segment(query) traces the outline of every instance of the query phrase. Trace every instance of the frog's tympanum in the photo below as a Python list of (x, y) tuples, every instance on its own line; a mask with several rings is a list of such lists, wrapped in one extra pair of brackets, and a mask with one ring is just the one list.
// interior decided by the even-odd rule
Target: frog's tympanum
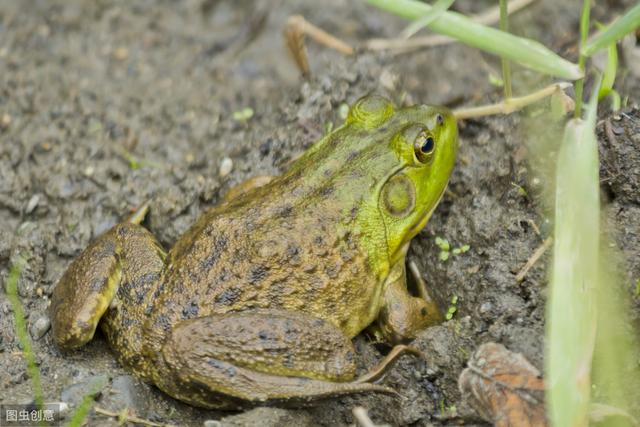
[[(439, 316), (433, 303), (407, 292), (404, 260), (410, 240), (422, 230), (445, 191), (457, 150), (457, 126), (449, 110), (425, 105), (396, 109), (384, 97), (368, 96), (354, 103), (344, 124), (319, 140), (280, 177), (254, 179), (232, 190), (222, 204), (206, 212), (167, 253), (141, 224), (146, 206), (96, 239), (71, 265), (53, 291), (51, 309), (54, 340), (61, 349), (76, 349), (91, 340), (99, 324), (121, 364), (175, 398), (203, 408), (234, 409), (263, 404), (299, 405), (327, 397), (371, 391), (393, 393), (390, 388), (372, 383), (382, 369), (357, 379), (352, 338), (369, 326), (372, 334), (393, 344), (405, 342)], [(399, 346), (389, 354), (395, 355), (411, 347)]]

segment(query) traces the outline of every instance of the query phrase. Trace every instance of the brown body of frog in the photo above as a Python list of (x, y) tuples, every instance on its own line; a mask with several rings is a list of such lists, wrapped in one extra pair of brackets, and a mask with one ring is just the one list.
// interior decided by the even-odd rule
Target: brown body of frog
[[(245, 187), (232, 199), (206, 212), (166, 254), (148, 231), (138, 224), (144, 215), (125, 221), (97, 239), (70, 267), (54, 292), (52, 304), (54, 338), (61, 348), (75, 348), (90, 340), (98, 322), (121, 363), (174, 397), (198, 406), (230, 410), (262, 403), (302, 403), (336, 395), (367, 391), (390, 392), (388, 388), (365, 382), (351, 382), (355, 375), (355, 360), (350, 339), (377, 319), (381, 330), (393, 340), (407, 338), (428, 323), (432, 308), (406, 292), (403, 259), (410, 239), (424, 225), (443, 192), (455, 157), (455, 122), (447, 110), (433, 107), (414, 107), (394, 113), (387, 100), (373, 96), (358, 103), (346, 124), (314, 145), (286, 173), (257, 188)], [(396, 325), (378, 317), (384, 306), (386, 314), (401, 305), (406, 308)], [(445, 152), (436, 157), (423, 148), (437, 139)], [(433, 169), (423, 183), (414, 175), (429, 166)], [(394, 185), (385, 187), (393, 176)]]

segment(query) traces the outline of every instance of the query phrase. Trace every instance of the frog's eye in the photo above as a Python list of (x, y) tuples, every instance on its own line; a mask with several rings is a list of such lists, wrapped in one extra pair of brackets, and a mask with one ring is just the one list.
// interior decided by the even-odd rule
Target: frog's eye
[(347, 119), (347, 123), (356, 123), (364, 125), (367, 128), (374, 128), (380, 125), (390, 117), (393, 115), (393, 106), (389, 100), (379, 95), (371, 95), (360, 99), (353, 105), (349, 112)]
[(424, 129), (419, 132), (414, 141), (414, 152), (416, 157), (420, 163), (425, 163), (429, 161), (435, 149), (436, 142), (434, 136), (427, 130)]

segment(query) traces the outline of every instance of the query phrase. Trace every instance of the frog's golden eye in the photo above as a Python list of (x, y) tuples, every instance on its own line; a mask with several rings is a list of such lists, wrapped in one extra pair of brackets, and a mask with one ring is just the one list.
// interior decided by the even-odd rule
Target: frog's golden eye
[(379, 95), (371, 95), (360, 99), (353, 105), (349, 112), (347, 119), (347, 123), (356, 123), (364, 125), (367, 128), (374, 128), (380, 125), (393, 115), (393, 106), (389, 100)]
[(419, 132), (414, 141), (414, 152), (416, 157), (420, 163), (425, 163), (429, 161), (432, 155), (435, 150), (436, 142), (434, 136), (427, 130), (423, 129), (423, 130)]

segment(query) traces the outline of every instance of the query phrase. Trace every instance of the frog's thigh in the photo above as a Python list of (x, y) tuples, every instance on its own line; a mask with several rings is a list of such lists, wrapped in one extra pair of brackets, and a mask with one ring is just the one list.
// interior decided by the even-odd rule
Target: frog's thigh
[(393, 267), (383, 296), (384, 302), (375, 325), (382, 334), (384, 339), (391, 343), (400, 343), (414, 338), (418, 332), (429, 326), (442, 322), (439, 309), (433, 300), (429, 300), (422, 297), (414, 297), (408, 292), (406, 284), (406, 276), (404, 259)]
[[(208, 406), (222, 395), (228, 398), (251, 402), (274, 402), (288, 400), (312, 400), (330, 396), (368, 391), (391, 392), (387, 388), (371, 384), (347, 382), (355, 376), (354, 351), (350, 340), (337, 328), (328, 322), (302, 313), (279, 310), (255, 310), (202, 317), (181, 322), (173, 330), (163, 348), (163, 356), (174, 376), (182, 385), (181, 390), (192, 388), (190, 396), (199, 395), (204, 396), (201, 404)], [(167, 384), (168, 392), (175, 392), (175, 385)]]
[[(92, 338), (99, 321), (115, 297), (123, 277), (134, 287), (144, 276), (159, 273), (164, 261), (164, 253), (151, 234), (141, 226), (133, 222), (124, 222), (115, 226), (92, 242), (71, 264), (53, 291), (50, 311), (52, 322), (52, 331), (54, 340), (61, 349), (72, 349), (82, 346)], [(137, 222), (142, 219), (142, 215), (128, 220)]]
[(227, 192), (223, 199), (223, 203), (228, 202), (253, 189), (258, 188), (267, 184), (273, 180), (276, 176), (257, 176), (248, 179), (233, 187)]

